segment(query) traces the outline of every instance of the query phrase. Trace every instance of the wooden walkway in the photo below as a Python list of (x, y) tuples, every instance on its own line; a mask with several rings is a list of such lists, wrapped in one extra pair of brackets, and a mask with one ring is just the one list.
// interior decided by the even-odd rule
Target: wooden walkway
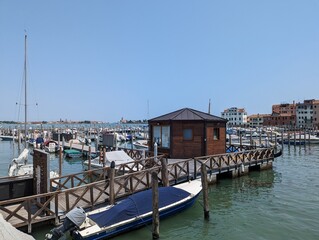
[(117, 199), (125, 197), (136, 192), (151, 188), (151, 176), (152, 172), (157, 172), (159, 183), (161, 185), (173, 185), (183, 181), (195, 179), (199, 177), (201, 173), (201, 165), (205, 165), (210, 178), (219, 174), (226, 172), (232, 173), (234, 177), (241, 174), (241, 168), (247, 169), (252, 166), (271, 164), (274, 158), (274, 148), (266, 148), (264, 149), (248, 150), (246, 151), (178, 160), (167, 159), (164, 155), (137, 160), (128, 164), (123, 164), (115, 169), (115, 179), (109, 179), (111, 169), (106, 167), (101, 170), (92, 170), (75, 174), (55, 178), (50, 180), (51, 186), (54, 182), (58, 186), (56, 190), (45, 194), (41, 194), (22, 198), (9, 200), (0, 202), (0, 211), (6, 220), (16, 227), (28, 226), (28, 232), (32, 232), (32, 224), (49, 220), (53, 221), (57, 224), (66, 213), (75, 207), (79, 206), (85, 209), (93, 209), (103, 204), (109, 203), (111, 197)]

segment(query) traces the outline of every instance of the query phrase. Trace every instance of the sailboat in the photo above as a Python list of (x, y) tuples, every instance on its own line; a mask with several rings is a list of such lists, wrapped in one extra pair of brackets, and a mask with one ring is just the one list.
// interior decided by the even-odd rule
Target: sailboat
[[(8, 171), (8, 175), (11, 176), (15, 176), (32, 175), (33, 173), (33, 164), (28, 164), (27, 162), (28, 158), (29, 150), (27, 147), (27, 36), (25, 33), (25, 47), (24, 68), (24, 79), (25, 101), (25, 114), (24, 129), (25, 133), (24, 142), (25, 148), (17, 158), (13, 158), (13, 159), (9, 166)], [(50, 171), (50, 178), (57, 177), (60, 175), (55, 171)]]

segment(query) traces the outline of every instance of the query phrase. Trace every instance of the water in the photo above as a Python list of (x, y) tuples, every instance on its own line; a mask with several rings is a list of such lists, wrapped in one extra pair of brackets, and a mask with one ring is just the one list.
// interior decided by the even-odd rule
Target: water
[[(210, 220), (205, 222), (203, 212), (201, 195), (193, 207), (175, 216), (160, 222), (160, 239), (216, 239), (221, 240), (238, 239), (271, 240), (292, 239), (319, 239), (318, 225), (319, 221), (319, 180), (318, 176), (319, 170), (319, 145), (309, 145), (295, 148), (286, 146), (282, 156), (276, 159), (273, 165), (273, 169), (259, 172), (252, 172), (248, 175), (237, 179), (223, 179), (218, 184), (210, 186), (209, 190), (210, 208)], [(13, 150), (8, 142), (0, 142), (0, 175), (6, 174), (10, 153)], [(115, 239), (151, 239), (151, 225), (138, 230), (116, 237)], [(63, 167), (66, 171), (79, 172), (82, 166), (80, 161), (72, 164), (64, 161)], [(44, 234), (49, 231), (51, 227), (41, 227), (41, 229), (34, 228), (33, 236), (37, 239), (44, 239)], [(50, 165), (58, 163), (53, 159)]]

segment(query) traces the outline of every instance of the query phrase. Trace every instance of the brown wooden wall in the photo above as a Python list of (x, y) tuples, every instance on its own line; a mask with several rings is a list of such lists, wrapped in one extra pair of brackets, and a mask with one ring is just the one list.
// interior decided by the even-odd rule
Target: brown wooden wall
[[(217, 126), (207, 126), (206, 129), (206, 136), (207, 140), (206, 145), (206, 154), (204, 155), (210, 155), (221, 154), (226, 152), (226, 129), (225, 127)], [(219, 140), (214, 140), (214, 128), (219, 128)]]
[[(226, 152), (226, 123), (209, 123), (202, 121), (165, 121), (156, 123), (162, 126), (165, 125), (170, 125), (170, 148), (163, 148), (159, 147), (158, 150), (159, 153), (167, 153), (169, 158), (182, 159), (224, 153)], [(183, 140), (183, 129), (188, 128), (193, 129), (193, 140)], [(153, 150), (153, 126), (151, 123), (149, 127), (150, 145), (150, 149)], [(214, 128), (220, 128), (220, 136), (219, 140), (214, 140), (213, 137)], [(206, 137), (206, 141), (204, 140)]]
[[(202, 122), (197, 123), (191, 122), (180, 122), (176, 121), (172, 123), (171, 132), (172, 130), (171, 139), (171, 158), (190, 158), (194, 157), (203, 156), (204, 152), (203, 138), (204, 136), (204, 123)], [(183, 138), (183, 129), (186, 129), (184, 128), (189, 128), (193, 129), (193, 140), (184, 141)]]

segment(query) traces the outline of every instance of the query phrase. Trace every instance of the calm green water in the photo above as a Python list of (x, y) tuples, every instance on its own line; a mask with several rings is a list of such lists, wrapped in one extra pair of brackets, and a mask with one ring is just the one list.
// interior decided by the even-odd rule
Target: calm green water
[[(216, 239), (220, 240), (239, 239), (281, 240), (286, 239), (319, 239), (319, 230), (318, 226), (319, 220), (319, 145), (308, 146), (285, 147), (283, 155), (275, 160), (273, 169), (260, 172), (252, 172), (248, 175), (237, 179), (224, 179), (209, 188), (210, 208), (210, 221), (204, 221), (201, 195), (193, 207), (160, 223), (160, 239)], [(151, 239), (151, 227), (149, 226), (117, 237), (114, 239)], [(1, 176), (7, 172), (7, 159), (3, 159), (10, 150), (8, 143), (0, 143), (0, 156)], [(70, 164), (64, 162), (65, 171), (78, 172), (82, 167), (81, 162)], [(43, 239), (45, 234), (50, 228), (34, 229), (34, 238)], [(50, 164), (54, 165), (54, 158)]]

